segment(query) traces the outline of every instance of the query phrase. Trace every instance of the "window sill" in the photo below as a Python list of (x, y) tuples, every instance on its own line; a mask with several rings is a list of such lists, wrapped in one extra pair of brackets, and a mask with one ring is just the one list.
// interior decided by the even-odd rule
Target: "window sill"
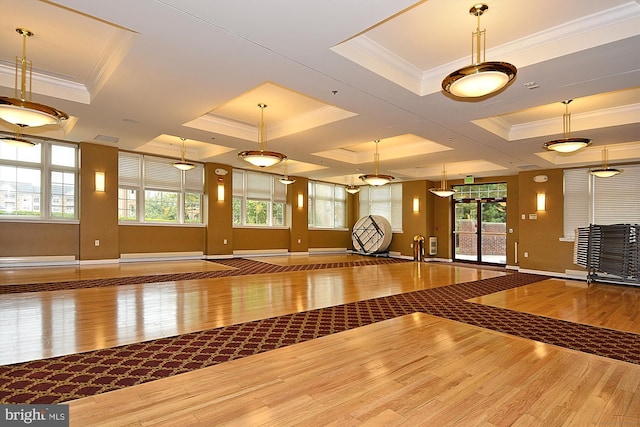
[(164, 227), (181, 227), (200, 228), (204, 228), (206, 224), (198, 223), (187, 223), (183, 224), (173, 223), (163, 223), (143, 222), (123, 221), (119, 221), (118, 224), (120, 226), (148, 226), (159, 227), (157, 226)]
[(237, 229), (268, 229), (287, 230), (291, 228), (288, 226), (279, 226), (257, 225), (233, 225), (232, 228)]
[(77, 219), (58, 219), (60, 220), (52, 219), (31, 218), (19, 217), (1, 217), (0, 222), (15, 223), (29, 223), (52, 224), (73, 224), (77, 225), (81, 222)]

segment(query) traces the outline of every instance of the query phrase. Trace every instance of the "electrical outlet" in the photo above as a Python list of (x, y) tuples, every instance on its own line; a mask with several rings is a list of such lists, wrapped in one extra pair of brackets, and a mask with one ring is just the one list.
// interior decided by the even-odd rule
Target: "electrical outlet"
[(297, 243), (300, 244), (301, 244), (301, 239), (297, 239)]
[(100, 246), (100, 240), (96, 239), (94, 242), (94, 244), (96, 247)]
[(528, 252), (524, 252), (524, 254), (523, 254), (525, 258), (528, 258), (529, 257), (529, 253)]
[(224, 239), (223, 242), (224, 245), (227, 245), (227, 239)]

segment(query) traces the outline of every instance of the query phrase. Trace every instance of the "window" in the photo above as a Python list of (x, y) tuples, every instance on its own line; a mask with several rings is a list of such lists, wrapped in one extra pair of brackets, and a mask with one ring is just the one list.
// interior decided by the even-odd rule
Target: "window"
[(640, 224), (640, 201), (637, 190), (637, 184), (640, 179), (640, 165), (630, 165), (625, 167), (623, 173), (609, 178), (599, 178), (592, 176), (587, 168), (564, 170), (564, 234), (566, 239), (574, 240), (574, 229), (592, 224), (604, 225), (625, 223), (630, 224)]
[(286, 198), (286, 185), (280, 183), (274, 175), (263, 173), (233, 169), (233, 178), (232, 221), (234, 226), (285, 226)]
[(44, 141), (34, 147), (17, 147), (4, 142), (0, 142), (0, 218), (19, 218), (39, 220), (77, 220), (78, 158), (78, 149), (76, 145), (57, 142)]
[(314, 228), (346, 228), (346, 195), (345, 186), (308, 181), (308, 226)]
[(396, 183), (377, 187), (371, 186), (362, 186), (360, 193), (359, 217), (363, 217), (369, 215), (377, 215), (382, 216), (387, 219), (390, 223), (394, 232), (402, 232), (402, 183)]
[(194, 169), (187, 171), (181, 171), (172, 166), (172, 160), (168, 159), (141, 155), (133, 153), (119, 152), (119, 168), (118, 215), (119, 221), (130, 222), (181, 224), (201, 224), (204, 181), (203, 165), (197, 165)]
[(489, 199), (503, 199), (507, 197), (507, 183), (489, 183), (486, 184), (457, 185), (453, 187), (455, 191), (453, 198), (457, 200), (466, 200)]

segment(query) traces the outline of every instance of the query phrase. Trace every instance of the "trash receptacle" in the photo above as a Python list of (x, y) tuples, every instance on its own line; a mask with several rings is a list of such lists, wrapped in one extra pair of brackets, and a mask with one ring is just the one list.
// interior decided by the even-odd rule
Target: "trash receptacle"
[(414, 260), (418, 261), (422, 261), (423, 260), (424, 252), (424, 244), (425, 238), (421, 235), (415, 235), (413, 239), (413, 256)]

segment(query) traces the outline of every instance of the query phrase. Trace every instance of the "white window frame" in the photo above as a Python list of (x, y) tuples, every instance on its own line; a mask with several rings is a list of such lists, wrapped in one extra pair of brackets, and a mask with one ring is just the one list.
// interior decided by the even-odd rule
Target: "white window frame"
[[(232, 176), (232, 228), (269, 228), (284, 229), (289, 228), (288, 223), (287, 186), (278, 181), (279, 177), (272, 174), (239, 169), (233, 169)], [(266, 211), (267, 215), (265, 224), (255, 224), (247, 222), (247, 201), (256, 202), (262, 202), (266, 203), (267, 207)], [(274, 216), (275, 203), (282, 205), (282, 218), (280, 224)], [(237, 205), (239, 205), (239, 218), (236, 218), (235, 213)]]
[[(3, 146), (2, 149), (9, 153), (14, 149), (18, 159), (20, 154), (18, 150), (25, 150), (40, 149), (39, 162), (14, 159), (0, 158), (0, 166), (12, 167), (40, 171), (40, 193), (33, 193), (33, 204), (39, 205), (39, 215), (22, 215), (0, 214), (0, 220), (9, 221), (33, 221), (78, 223), (79, 201), (79, 148), (77, 144), (53, 141), (42, 141), (35, 147), (13, 147), (4, 142), (0, 142)], [(61, 196), (53, 192), (53, 184), (52, 173), (72, 174), (73, 193), (65, 193), (63, 197), (70, 200), (72, 206), (70, 215), (66, 217), (52, 214), (52, 199)], [(52, 152), (54, 147), (61, 147), (73, 149), (73, 166), (54, 164)], [(16, 202), (21, 197), (16, 193)]]
[[(171, 164), (175, 161), (171, 159), (128, 152), (119, 152), (118, 214), (119, 224), (126, 225), (149, 224), (167, 226), (204, 226), (205, 203), (204, 192), (204, 164), (197, 163), (194, 169), (187, 171), (178, 170)], [(157, 221), (145, 219), (145, 193), (150, 191), (177, 194), (177, 216), (175, 221)], [(131, 219), (120, 218), (120, 205), (122, 200), (120, 191), (135, 191), (136, 197), (135, 204), (135, 217)], [(195, 194), (199, 196), (199, 221), (187, 221), (186, 204), (187, 194)]]
[(359, 198), (359, 218), (370, 215), (380, 215), (388, 220), (392, 228), (392, 232), (403, 233), (402, 224), (402, 183), (393, 183), (382, 186), (361, 186)]
[(564, 204), (564, 237), (560, 240), (574, 241), (576, 228), (589, 226), (591, 224), (605, 225), (614, 224), (640, 224), (640, 197), (637, 190), (640, 179), (640, 164), (624, 166), (622, 173), (608, 178), (599, 178), (590, 174), (588, 168), (570, 169), (564, 170), (563, 184)]
[[(314, 181), (309, 180), (308, 183), (308, 227), (316, 229), (328, 229), (347, 230), (347, 203), (346, 190), (345, 186)], [(317, 212), (318, 201), (328, 202), (331, 211), (329, 215), (331, 224), (323, 225), (318, 224), (319, 220)], [(321, 196), (322, 191), (318, 191), (320, 187), (325, 187), (331, 194), (331, 196)], [(341, 217), (339, 214), (340, 210), (342, 213)]]

